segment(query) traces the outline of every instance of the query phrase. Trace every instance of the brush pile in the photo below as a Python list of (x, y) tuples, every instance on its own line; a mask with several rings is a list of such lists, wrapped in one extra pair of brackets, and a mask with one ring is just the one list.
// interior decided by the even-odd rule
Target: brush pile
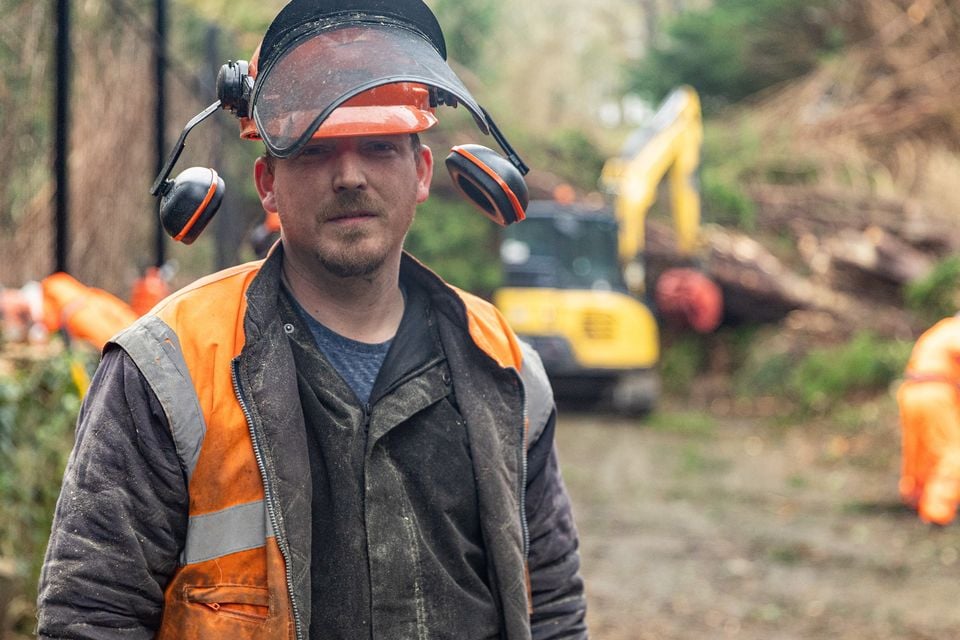
[[(760, 141), (749, 169), (737, 177), (757, 209), (754, 227), (749, 236), (728, 229), (707, 228), (706, 268), (725, 290), (728, 321), (774, 321), (786, 318), (795, 328), (844, 338), (861, 329), (910, 340), (926, 321), (904, 310), (904, 287), (929, 276), (938, 263), (960, 250), (960, 6), (953, 0), (854, 0), (841, 12), (851, 47), (804, 78), (761, 95), (725, 120), (734, 144), (746, 137)], [(661, 228), (650, 231), (649, 252), (669, 257), (670, 231)]]

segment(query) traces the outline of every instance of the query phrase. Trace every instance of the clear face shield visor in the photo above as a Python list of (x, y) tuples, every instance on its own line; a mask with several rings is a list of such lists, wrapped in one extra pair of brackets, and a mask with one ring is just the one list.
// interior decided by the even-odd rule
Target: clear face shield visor
[[(305, 32), (291, 37), (274, 63), (259, 69), (252, 101), (252, 114), (264, 143), (271, 154), (280, 158), (295, 156), (337, 108), (364, 91), (387, 84), (406, 82), (424, 85), (430, 89), (431, 99), (429, 107), (463, 104), (473, 116), (480, 130), (485, 134), (492, 132), (488, 116), (430, 42), (413, 30), (388, 22), (351, 21), (327, 25), (313, 25)], [(409, 104), (397, 104), (398, 108), (417, 109)]]

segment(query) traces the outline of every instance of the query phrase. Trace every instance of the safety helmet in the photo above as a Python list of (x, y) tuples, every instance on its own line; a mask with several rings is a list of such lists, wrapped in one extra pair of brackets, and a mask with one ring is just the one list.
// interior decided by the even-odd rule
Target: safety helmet
[[(427, 130), (438, 122), (428, 87), (421, 84), (409, 82), (399, 82), (374, 87), (351, 98), (339, 106), (326, 118), (312, 135), (312, 139), (348, 136), (417, 133)], [(240, 138), (250, 140), (261, 140), (255, 121), (252, 117), (240, 117)], [(247, 75), (256, 80), (261, 45), (257, 46), (249, 62)]]
[[(294, 156), (330, 118), (342, 119), (338, 135), (346, 135), (388, 115), (387, 122), (379, 121), (379, 129), (413, 132), (431, 127), (435, 118), (432, 109), (440, 105), (463, 105), (474, 117), (483, 134), (490, 132), (489, 118), (446, 61), (446, 50), (442, 32), (431, 10), (420, 0), (292, 0), (281, 10), (263, 37), (256, 66), (257, 74), (250, 99), (249, 114), (256, 122), (256, 129), (271, 155), (282, 158)], [(384, 89), (360, 99), (362, 93), (399, 83), (418, 85), (427, 92)], [(342, 107), (365, 109), (358, 112), (332, 115)], [(399, 121), (390, 126), (389, 117), (399, 117)], [(370, 107), (399, 107), (387, 111)], [(335, 122), (331, 123), (332, 131), (339, 130)]]

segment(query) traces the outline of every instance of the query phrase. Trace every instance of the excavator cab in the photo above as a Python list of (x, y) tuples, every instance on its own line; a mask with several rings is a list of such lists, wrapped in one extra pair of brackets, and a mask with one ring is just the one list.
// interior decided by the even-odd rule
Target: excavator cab
[(610, 208), (594, 208), (583, 205), (565, 204), (547, 201), (534, 201), (529, 204), (525, 223), (505, 228), (501, 249), (504, 284), (508, 287), (547, 287), (559, 289), (613, 290), (627, 291), (617, 257), (618, 229)]
[(649, 306), (628, 292), (617, 257), (618, 225), (610, 209), (540, 200), (530, 202), (525, 222), (504, 229), (500, 250), (504, 285), (494, 293), (494, 302), (517, 333), (538, 351), (558, 397), (581, 405), (600, 403), (626, 414), (641, 415), (653, 409), (660, 390), (655, 368), (659, 355), (657, 324)]

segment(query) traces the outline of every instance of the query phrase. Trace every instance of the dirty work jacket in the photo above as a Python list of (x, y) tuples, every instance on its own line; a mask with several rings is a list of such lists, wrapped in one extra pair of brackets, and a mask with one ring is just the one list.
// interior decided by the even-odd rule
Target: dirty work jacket
[[(97, 384), (118, 390), (108, 398), (92, 392), (81, 417), (77, 446), (69, 463), (41, 582), (38, 631), (41, 637), (150, 637), (164, 607), (160, 637), (305, 637), (310, 617), (310, 476), (305, 453), (304, 430), (290, 348), (277, 313), (280, 259), (275, 253), (261, 268), (256, 262), (204, 279), (173, 298), (115, 341), (122, 350)], [(576, 535), (552, 446), (553, 411), (536, 357), (524, 353), (489, 305), (450, 288), (408, 257), (403, 263), (428, 285), (437, 313), (440, 334), (473, 452), (482, 529), (506, 638), (537, 638), (584, 637), (582, 584), (579, 577)], [(139, 432), (165, 420), (176, 451), (143, 451), (143, 438), (159, 441), (159, 436)], [(116, 456), (123, 450), (153, 461), (151, 488), (135, 481), (140, 467)], [(105, 477), (118, 466), (133, 478)], [(187, 523), (176, 507), (190, 503)], [(528, 564), (532, 604), (523, 577)], [(182, 470), (180, 487), (169, 466)], [(163, 370), (167, 375), (143, 375), (150, 368)], [(140, 375), (130, 376), (131, 362)]]

